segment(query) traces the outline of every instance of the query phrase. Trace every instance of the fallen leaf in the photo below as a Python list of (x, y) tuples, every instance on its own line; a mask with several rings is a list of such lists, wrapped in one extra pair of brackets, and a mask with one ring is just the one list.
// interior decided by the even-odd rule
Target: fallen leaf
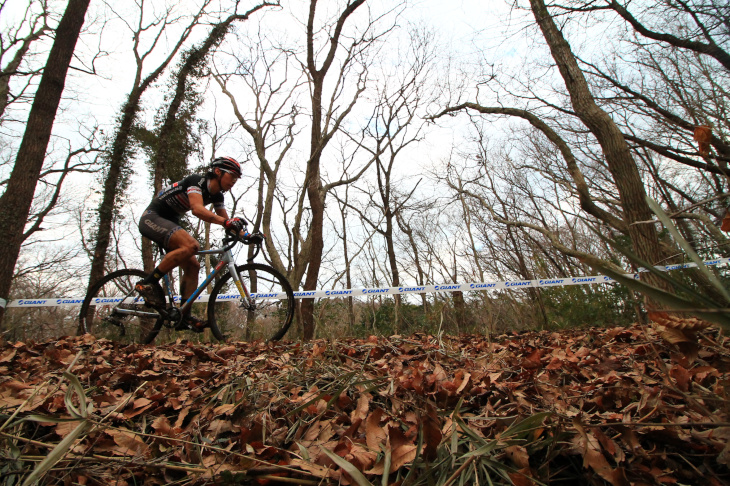
[(147, 455), (149, 448), (145, 443), (140, 436), (131, 432), (127, 431), (112, 429), (107, 429), (105, 433), (111, 436), (119, 447), (114, 450), (115, 455), (128, 456), (142, 456)]

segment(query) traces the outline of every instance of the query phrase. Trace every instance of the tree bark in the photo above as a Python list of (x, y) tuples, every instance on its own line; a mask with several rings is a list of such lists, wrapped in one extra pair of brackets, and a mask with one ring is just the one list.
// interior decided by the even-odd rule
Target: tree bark
[[(250, 12), (244, 15), (233, 15), (213, 27), (204, 41), (184, 54), (184, 61), (177, 73), (174, 95), (171, 100), (157, 138), (157, 145), (154, 159), (153, 182), (153, 196), (157, 194), (162, 188), (164, 178), (169, 177), (168, 170), (172, 156), (172, 141), (177, 128), (178, 114), (188, 91), (190, 77), (199, 74), (211, 49), (220, 44), (234, 20), (247, 18)], [(152, 241), (143, 236), (142, 241), (142, 257), (145, 272), (151, 272), (154, 268), (154, 259), (152, 245)], [(259, 5), (256, 10), (264, 6)]]
[[(56, 36), (52, 47), (32, 105), (25, 131), (5, 193), (0, 198), (0, 234), (4, 235), (5, 244), (0, 256), (0, 299), (7, 300), (9, 294), (13, 273), (20, 251), (24, 228), (31, 206), (50, 138), (54, 121), (63, 91), (68, 70), (89, 4), (89, 0), (69, 0), (66, 10), (56, 30)], [(4, 315), (5, 308), (3, 304), (0, 308), (0, 323)]]
[(126, 164), (126, 157), (133, 124), (140, 107), (139, 103), (144, 89), (139, 87), (130, 93), (123, 109), (119, 127), (116, 134), (109, 157), (107, 174), (104, 182), (102, 200), (98, 211), (99, 217), (89, 279), (89, 289), (105, 274), (106, 259), (111, 237), (111, 231), (114, 218), (114, 211), (119, 187)]

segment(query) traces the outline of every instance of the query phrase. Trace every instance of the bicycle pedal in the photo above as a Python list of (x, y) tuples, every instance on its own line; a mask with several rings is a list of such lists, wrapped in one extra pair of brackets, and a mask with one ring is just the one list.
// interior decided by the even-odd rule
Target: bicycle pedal
[(207, 321), (203, 321), (194, 316), (186, 316), (178, 325), (175, 330), (189, 330), (198, 333), (202, 333), (208, 326)]

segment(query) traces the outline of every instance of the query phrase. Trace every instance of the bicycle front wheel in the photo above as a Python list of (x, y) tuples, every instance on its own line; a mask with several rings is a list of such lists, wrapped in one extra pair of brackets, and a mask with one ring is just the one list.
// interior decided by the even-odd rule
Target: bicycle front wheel
[[(237, 297), (240, 294), (229, 273), (219, 280), (211, 293), (208, 305), (208, 324), (217, 339), (224, 339), (224, 332), (248, 340), (258, 339), (274, 341), (281, 339), (289, 328), (293, 319), (295, 306), (293, 291), (288, 281), (280, 272), (265, 264), (252, 263), (235, 267), (243, 283), (254, 297), (250, 303), (226, 294), (233, 294)], [(279, 298), (271, 298), (275, 294)]]
[[(82, 329), (89, 333), (93, 333), (98, 337), (103, 337), (118, 341), (148, 344), (154, 340), (163, 324), (163, 319), (158, 312), (147, 305), (134, 289), (136, 283), (147, 275), (144, 271), (132, 269), (123, 269), (111, 273), (96, 282), (87, 295), (82, 305), (79, 318)], [(157, 302), (165, 302), (164, 292), (158, 283), (153, 286)]]

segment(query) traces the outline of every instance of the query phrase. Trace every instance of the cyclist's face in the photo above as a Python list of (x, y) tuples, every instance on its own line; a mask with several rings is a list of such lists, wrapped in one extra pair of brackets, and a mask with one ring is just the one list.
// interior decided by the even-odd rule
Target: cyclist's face
[(221, 171), (220, 185), (222, 190), (227, 191), (231, 189), (235, 185), (239, 178), (232, 174), (224, 171)]

